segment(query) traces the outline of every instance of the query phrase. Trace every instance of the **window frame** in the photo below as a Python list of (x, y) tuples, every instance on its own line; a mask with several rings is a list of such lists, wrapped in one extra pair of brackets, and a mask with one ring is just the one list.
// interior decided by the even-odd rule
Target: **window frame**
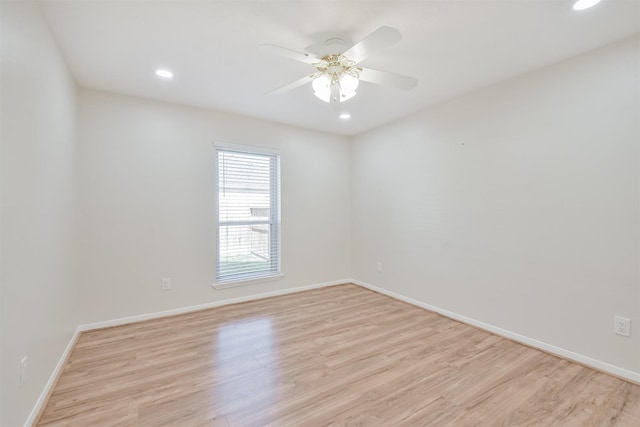
[[(214, 215), (215, 233), (215, 258), (214, 273), (215, 279), (212, 286), (217, 289), (221, 289), (278, 280), (283, 277), (282, 269), (281, 224), (281, 156), (279, 150), (270, 148), (255, 146), (233, 144), (216, 142), (214, 146), (214, 155), (215, 161), (214, 172), (215, 176), (214, 183), (215, 211)], [(275, 165), (269, 165), (275, 168), (275, 181), (270, 183), (269, 193), (270, 197), (270, 213), (268, 222), (260, 221), (263, 225), (268, 224), (271, 228), (271, 238), (269, 242), (270, 247), (275, 247), (277, 251), (276, 260), (270, 259), (271, 267), (269, 273), (258, 273), (251, 275), (246, 274), (239, 276), (220, 277), (218, 269), (220, 258), (220, 233), (221, 223), (219, 219), (220, 212), (219, 185), (220, 172), (219, 157), (219, 151), (237, 152), (241, 154), (272, 156), (271, 162), (275, 161)]]

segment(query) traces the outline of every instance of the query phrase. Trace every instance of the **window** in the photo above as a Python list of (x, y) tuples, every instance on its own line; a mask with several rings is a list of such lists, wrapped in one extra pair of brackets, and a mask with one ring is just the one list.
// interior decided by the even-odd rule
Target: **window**
[(216, 242), (216, 284), (226, 284), (280, 275), (280, 194), (279, 157), (277, 153), (221, 147), (216, 147), (216, 215), (217, 219)]

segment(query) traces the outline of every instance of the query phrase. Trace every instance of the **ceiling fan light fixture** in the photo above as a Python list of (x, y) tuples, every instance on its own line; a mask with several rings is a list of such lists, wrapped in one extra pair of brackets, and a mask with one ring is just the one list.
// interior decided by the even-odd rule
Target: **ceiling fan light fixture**
[(322, 73), (312, 80), (312, 86), (314, 91), (314, 95), (323, 101), (328, 103), (335, 102), (343, 102), (353, 98), (356, 94), (356, 90), (359, 84), (359, 79), (351, 74), (343, 74), (336, 80), (328, 74)]
[(329, 103), (344, 102), (354, 97), (359, 83), (359, 73), (362, 69), (355, 66), (355, 62), (340, 54), (333, 54), (322, 57), (320, 61), (314, 64), (318, 72), (312, 83), (315, 95), (325, 102)]

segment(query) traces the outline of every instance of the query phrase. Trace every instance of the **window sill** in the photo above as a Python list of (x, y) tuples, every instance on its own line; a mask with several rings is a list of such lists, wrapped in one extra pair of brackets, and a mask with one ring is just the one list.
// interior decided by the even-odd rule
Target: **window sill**
[(278, 280), (285, 276), (282, 274), (278, 274), (276, 275), (272, 275), (254, 278), (234, 281), (230, 281), (218, 283), (213, 283), (212, 287), (219, 290), (229, 288), (249, 285)]

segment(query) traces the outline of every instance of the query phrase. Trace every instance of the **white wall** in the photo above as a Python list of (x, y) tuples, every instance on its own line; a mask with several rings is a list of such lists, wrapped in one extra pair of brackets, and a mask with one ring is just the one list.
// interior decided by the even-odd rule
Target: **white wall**
[[(467, 95), (360, 136), (354, 139), (352, 154), (352, 192), (353, 274), (356, 279), (500, 328), (636, 372), (640, 372), (640, 161), (640, 132), (639, 41), (637, 37)], [(613, 335), (613, 315), (632, 318), (632, 338)], [(376, 261), (383, 262), (383, 273), (376, 273)]]
[[(22, 425), (27, 418), (78, 324), (78, 288), (75, 273), (76, 268), (75, 183), (76, 119), (75, 85), (53, 42), (38, 6), (30, 2), (2, 2), (1, 7), (1, 85), (2, 89), (1, 164), (1, 279), (2, 289), (1, 316), (2, 333), (1, 350), (1, 412), (0, 425), (10, 427)], [(19, 362), (24, 355), (28, 355), (28, 382), (19, 386)]]
[[(96, 91), (81, 89), (79, 93), (80, 182), (81, 206), (80, 253), (83, 310), (82, 324), (149, 313), (260, 293), (350, 278), (350, 257), (349, 139), (283, 126), (227, 114)], [(283, 280), (216, 291), (211, 286), (214, 281), (214, 141), (281, 149)], [(171, 276), (173, 290), (160, 291), (160, 279)]]

